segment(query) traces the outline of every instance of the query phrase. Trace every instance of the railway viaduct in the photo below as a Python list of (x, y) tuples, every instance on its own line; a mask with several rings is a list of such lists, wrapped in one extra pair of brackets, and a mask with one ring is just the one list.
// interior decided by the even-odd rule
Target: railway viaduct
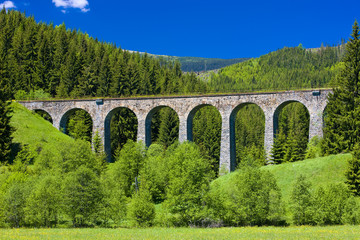
[(125, 98), (113, 99), (95, 99), (39, 101), (21, 101), (20, 103), (30, 110), (42, 110), (47, 112), (52, 118), (54, 127), (58, 129), (65, 129), (67, 120), (74, 110), (79, 109), (83, 109), (89, 113), (93, 121), (93, 133), (98, 131), (103, 140), (105, 151), (109, 156), (111, 152), (110, 141), (110, 122), (111, 118), (118, 108), (127, 108), (134, 112), (138, 121), (138, 132), (137, 139), (143, 141), (148, 147), (151, 143), (151, 120), (154, 113), (163, 107), (169, 107), (177, 112), (179, 119), (179, 141), (192, 141), (192, 124), (195, 113), (202, 107), (210, 105), (216, 107), (221, 115), (222, 121), (220, 156), (220, 168), (229, 171), (235, 170), (235, 118), (238, 111), (247, 104), (256, 104), (261, 108), (265, 116), (265, 131), (264, 144), (268, 157), (272, 146), (275, 133), (277, 129), (278, 119), (278, 115), (283, 107), (292, 102), (301, 102), (307, 109), (310, 116), (309, 139), (315, 136), (322, 136), (323, 120), (323, 113), (327, 103), (327, 97), (331, 90), (307, 91), (293, 91), (277, 92), (212, 95), (190, 96), (150, 97)]

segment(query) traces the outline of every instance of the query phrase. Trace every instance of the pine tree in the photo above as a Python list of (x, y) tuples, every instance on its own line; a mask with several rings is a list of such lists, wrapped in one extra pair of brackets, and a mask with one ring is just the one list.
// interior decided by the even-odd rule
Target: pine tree
[(346, 53), (344, 59), (344, 68), (338, 78), (338, 87), (333, 89), (333, 94), (328, 95), (327, 116), (325, 119), (324, 140), (323, 148), (326, 154), (330, 154), (339, 153), (345, 151), (352, 151), (355, 144), (360, 142), (360, 136), (359, 132), (360, 128), (360, 52), (360, 41), (359, 26), (356, 20), (355, 21), (350, 39), (346, 46)]
[(360, 145), (356, 144), (354, 148), (353, 156), (348, 162), (348, 168), (345, 174), (346, 178), (347, 178), (346, 183), (351, 192), (356, 196), (360, 196)]
[(12, 141), (12, 136), (13, 129), (10, 125), (11, 114), (11, 110), (9, 105), (10, 103), (6, 101), (5, 95), (3, 89), (0, 88), (0, 163), (2, 163), (6, 162), (10, 160), (9, 158), (11, 149), (10, 149)]

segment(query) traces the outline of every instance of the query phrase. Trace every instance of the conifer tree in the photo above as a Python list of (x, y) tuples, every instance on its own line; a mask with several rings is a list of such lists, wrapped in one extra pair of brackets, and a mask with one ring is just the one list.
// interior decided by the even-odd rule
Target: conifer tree
[(333, 93), (328, 95), (327, 116), (325, 119), (324, 140), (323, 149), (326, 154), (333, 154), (345, 151), (352, 151), (355, 144), (360, 142), (360, 137), (359, 133), (360, 127), (360, 51), (360, 41), (359, 26), (356, 20), (355, 21), (350, 39), (346, 46), (346, 53), (344, 59), (344, 68), (338, 78), (338, 87), (333, 89)]
[(347, 180), (346, 181), (346, 185), (347, 183), (348, 187), (353, 194), (357, 196), (360, 196), (360, 145), (356, 144), (354, 148), (353, 156), (348, 162), (348, 168), (345, 174)]
[(11, 135), (13, 131), (13, 129), (10, 125), (11, 114), (11, 110), (9, 105), (10, 103), (6, 101), (4, 90), (0, 88), (0, 163), (3, 163), (9, 161), (9, 157), (11, 149), (10, 149), (12, 141), (12, 139)]

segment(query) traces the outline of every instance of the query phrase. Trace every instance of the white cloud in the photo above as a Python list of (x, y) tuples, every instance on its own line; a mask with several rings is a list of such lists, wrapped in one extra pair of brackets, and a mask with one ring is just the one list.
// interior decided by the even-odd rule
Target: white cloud
[[(91, 10), (88, 8), (89, 2), (88, 4), (88, 0), (52, 0), (53, 4), (54, 2), (56, 7), (69, 8), (77, 8), (81, 10), (83, 12), (87, 12)], [(64, 10), (61, 11), (64, 13)], [(66, 11), (65, 12), (66, 14)]]
[(4, 1), (6, 2), (0, 3), (0, 5), (1, 9), (5, 7), (6, 9), (15, 8), (16, 8), (15, 4), (11, 1)]

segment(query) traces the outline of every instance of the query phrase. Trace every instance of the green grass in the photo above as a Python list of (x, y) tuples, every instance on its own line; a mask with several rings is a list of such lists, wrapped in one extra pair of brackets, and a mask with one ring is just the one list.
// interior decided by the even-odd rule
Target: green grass
[(325, 157), (323, 157), (290, 163), (262, 167), (272, 173), (273, 173), (282, 192), (283, 199), (286, 201), (289, 199), (290, 193), (295, 180), (301, 173), (311, 182), (313, 189), (317, 188), (318, 186), (323, 185), (339, 183), (345, 182), (345, 173), (347, 166), (347, 161), (351, 158), (351, 154), (340, 154), (338, 155), (332, 155)]
[(360, 226), (340, 226), (318, 227), (301, 226), (299, 227), (254, 227), (232, 228), (158, 228), (136, 229), (58, 229), (0, 229), (0, 239), (86, 239), (99, 239), (103, 240), (112, 239), (120, 239), (124, 240), (131, 239), (207, 239), (359, 239), (360, 231)]
[(40, 116), (30, 111), (20, 104), (15, 102), (14, 101), (11, 105), (13, 111), (13, 115), (11, 119), (11, 124), (16, 130), (13, 134), (13, 143), (17, 144), (26, 145), (30, 145), (37, 148), (41, 148), (45, 144), (56, 145), (60, 145), (65, 142), (74, 141), (72, 138), (64, 134), (59, 131), (49, 122), (45, 120)]
[[(312, 184), (312, 188), (315, 189), (319, 186), (335, 183), (341, 183), (345, 181), (344, 173), (345, 173), (347, 166), (347, 161), (351, 158), (351, 154), (341, 154), (337, 155), (334, 155), (301, 161), (277, 165), (265, 166), (261, 168), (269, 171), (274, 175), (281, 190), (283, 199), (284, 201), (288, 201), (292, 187), (297, 177), (302, 173)], [(234, 171), (233, 173), (227, 174), (213, 181), (212, 184), (216, 183), (222, 186), (230, 186), (236, 176)]]

